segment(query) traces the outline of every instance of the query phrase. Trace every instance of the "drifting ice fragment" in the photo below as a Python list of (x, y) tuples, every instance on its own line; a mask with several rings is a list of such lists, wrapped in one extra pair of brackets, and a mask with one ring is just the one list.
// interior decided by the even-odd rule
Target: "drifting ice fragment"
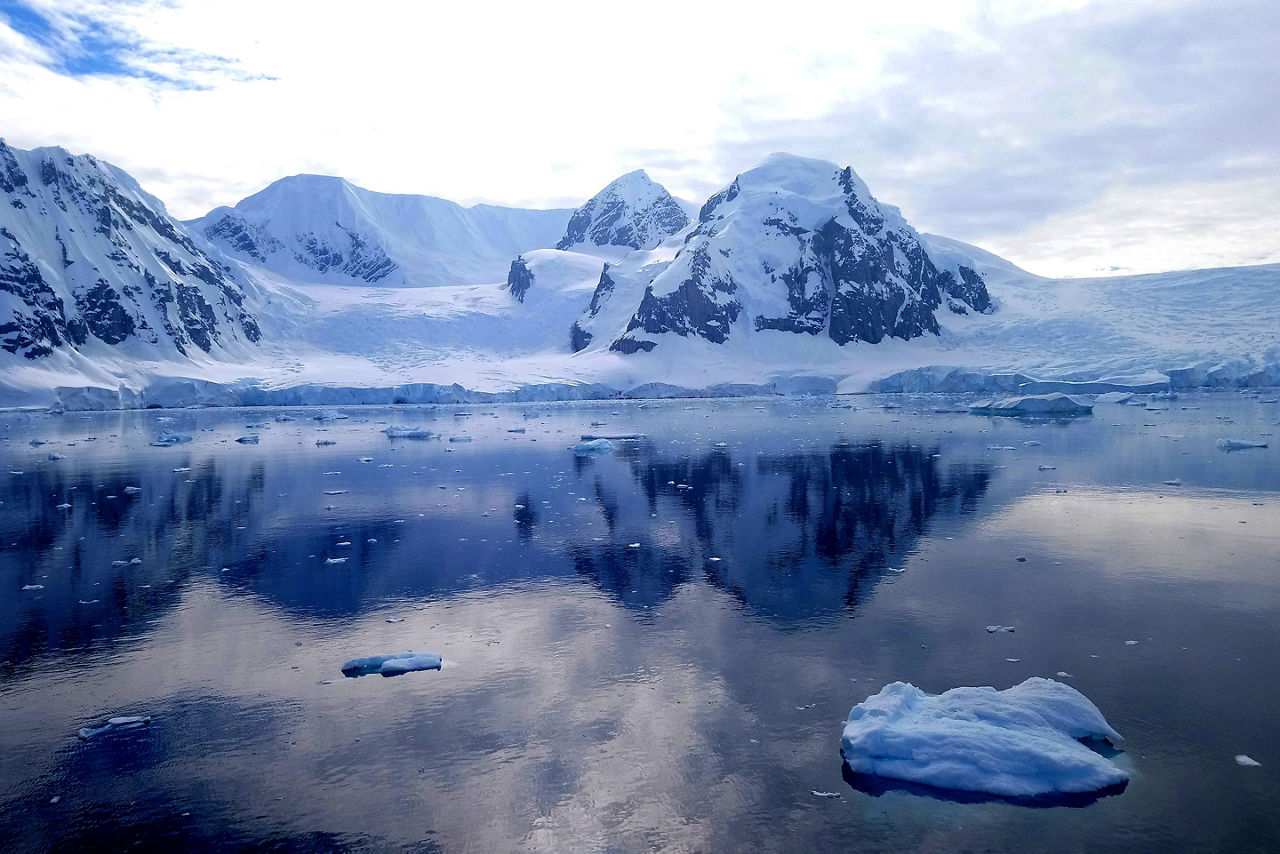
[(348, 661), (342, 667), (343, 674), (351, 679), (376, 673), (386, 676), (394, 676), (416, 671), (431, 670), (438, 670), (442, 668), (442, 659), (440, 655), (431, 653), (404, 652), (400, 653), (359, 658)]
[(57, 461), (65, 459), (65, 455), (57, 453), (51, 453), (46, 456), (49, 461)]
[(1176, 478), (1163, 481), (1163, 485), (1172, 486), (1182, 486), (1182, 481)]
[(1234, 756), (1236, 763), (1242, 766), (1249, 767), (1260, 767), (1261, 763), (1244, 754)]
[(960, 687), (932, 696), (909, 684), (896, 681), (852, 709), (842, 735), (841, 752), (850, 771), (949, 789), (986, 793), (1006, 797), (1030, 797), (1055, 793), (1089, 793), (1127, 782), (1128, 773), (1078, 741), (1087, 738), (1121, 741), (1095, 705), (1069, 685), (1035, 676), (1002, 692), (990, 687)]
[(259, 444), (259, 437), (256, 433), (238, 437), (235, 441), (238, 443), (248, 445), (255, 445)]
[(337, 444), (335, 440), (321, 439), (315, 441), (315, 445), (318, 447), (332, 446)]
[(969, 407), (972, 414), (1014, 416), (1066, 416), (1087, 415), (1092, 413), (1092, 405), (1081, 402), (1063, 393), (1050, 393), (1052, 394), (1011, 397), (1000, 400), (984, 401)]
[(842, 794), (837, 792), (830, 792), (815, 790), (811, 790), (811, 795), (822, 798), (838, 798), (842, 797)]
[(169, 447), (179, 444), (188, 443), (192, 441), (191, 435), (180, 434), (166, 429), (159, 432), (155, 441), (149, 444), (156, 447)]
[(585, 456), (604, 455), (612, 453), (613, 449), (613, 444), (609, 439), (601, 438), (581, 441), (570, 447), (575, 456)]
[(427, 440), (437, 438), (436, 434), (429, 430), (404, 426), (391, 426), (381, 431), (389, 438), (394, 439), (398, 438), (420, 440)]
[(124, 716), (110, 718), (103, 724), (97, 727), (86, 727), (78, 730), (78, 737), (86, 740), (95, 736), (117, 729), (130, 729), (151, 723), (151, 716)]
[(137, 494), (142, 491), (140, 487), (132, 486), (126, 486), (123, 491), (127, 494)]
[(1267, 448), (1267, 443), (1240, 439), (1223, 438), (1217, 441), (1216, 446), (1222, 450), (1231, 451), (1250, 449)]
[(327, 558), (325, 562), (327, 564), (337, 564), (344, 563), (349, 559), (346, 557), (338, 557), (334, 558)]
[(988, 625), (985, 630), (989, 633), (1006, 632), (1011, 633), (1015, 631), (1015, 626)]
[(42, 590), (44, 585), (36, 584), (28, 584), (20, 588), (24, 591)]

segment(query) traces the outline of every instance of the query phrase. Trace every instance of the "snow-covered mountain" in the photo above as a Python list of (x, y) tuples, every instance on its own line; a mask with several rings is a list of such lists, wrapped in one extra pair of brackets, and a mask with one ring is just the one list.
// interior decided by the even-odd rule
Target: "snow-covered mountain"
[(262, 337), (253, 302), (254, 288), (240, 279), (222, 260), (203, 251), (158, 200), (144, 192), (128, 174), (89, 155), (73, 156), (61, 148), (16, 149), (0, 141), (0, 319), (0, 349), (30, 361), (51, 360), (63, 368), (110, 353), (135, 361), (243, 352)]
[(533, 210), (483, 205), (465, 207), (440, 198), (372, 192), (336, 177), (299, 175), (282, 179), (231, 207), (219, 207), (188, 225), (230, 256), (284, 278), (305, 282), (336, 284), (375, 284), (385, 287), (420, 287), (502, 281), (513, 257), (526, 250), (552, 246), (564, 231), (572, 210)]
[(592, 252), (595, 247), (625, 247), (631, 249), (652, 249), (665, 238), (682, 230), (688, 225), (689, 219), (683, 208), (660, 184), (652, 181), (644, 170), (637, 170), (617, 178), (572, 214), (564, 234), (554, 248)]
[(571, 335), (578, 349), (595, 346), (623, 353), (650, 352), (662, 341), (696, 338), (719, 344), (733, 337), (775, 332), (827, 337), (839, 345), (860, 342), (877, 343), (889, 336), (905, 340), (940, 332), (935, 312), (942, 306), (956, 314), (987, 313), (992, 307), (982, 274), (962, 263), (939, 267), (896, 208), (878, 203), (852, 169), (778, 153), (737, 178), (703, 205), (697, 222), (653, 252), (634, 252), (604, 270), (588, 311), (576, 321)]

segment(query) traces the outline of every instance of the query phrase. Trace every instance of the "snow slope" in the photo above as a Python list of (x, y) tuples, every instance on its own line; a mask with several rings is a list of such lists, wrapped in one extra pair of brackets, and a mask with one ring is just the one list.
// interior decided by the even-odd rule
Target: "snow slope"
[(168, 361), (199, 363), (250, 356), (262, 335), (260, 293), (252, 281), (230, 269), (219, 253), (203, 251), (179, 223), (169, 218), (162, 203), (142, 190), (127, 173), (87, 155), (73, 156), (61, 148), (15, 149), (0, 141), (0, 351), (6, 383), (40, 385), (43, 377), (82, 377), (108, 382), (113, 368)]
[(275, 274), (303, 282), (342, 284), (376, 283), (387, 287), (423, 287), (499, 280), (513, 257), (526, 250), (553, 245), (564, 231), (572, 210), (531, 210), (482, 205), (466, 208), (447, 200), (427, 196), (386, 194), (369, 191), (332, 176), (299, 175), (279, 180), (231, 208), (221, 207), (188, 224), (193, 230), (236, 259), (265, 268)]
[[(875, 200), (850, 169), (779, 155), (741, 176), (702, 206), (697, 219), (665, 238), (653, 229), (654, 201), (670, 197), (640, 172), (624, 176), (576, 212), (463, 207), (437, 199), (369, 193), (339, 179), (300, 175), (195, 222), (201, 235), (165, 217), (163, 207), (115, 167), (54, 149), (24, 152), (5, 148), (0, 183), (10, 203), (0, 209), (0, 280), (0, 405), (48, 404), (57, 386), (108, 390), (61, 396), (100, 405), (251, 400), (286, 389), (300, 403), (329, 387), (328, 401), (381, 399), (360, 389), (388, 390), (385, 398), (434, 399), (423, 383), (497, 393), (569, 396), (672, 386), (864, 390), (888, 377), (884, 390), (937, 388), (949, 365), (965, 369), (963, 388), (1016, 392), (1024, 377), (1187, 385), (1280, 384), (1280, 265), (1081, 280), (1039, 278), (979, 248), (912, 230), (896, 209)], [(587, 239), (553, 250), (580, 212), (590, 213), (584, 235), (646, 235), (639, 249)], [(184, 310), (176, 294), (198, 292), (213, 314)], [(98, 274), (109, 284), (110, 299), (95, 297)], [(116, 343), (108, 343), (131, 322), (135, 330)]]

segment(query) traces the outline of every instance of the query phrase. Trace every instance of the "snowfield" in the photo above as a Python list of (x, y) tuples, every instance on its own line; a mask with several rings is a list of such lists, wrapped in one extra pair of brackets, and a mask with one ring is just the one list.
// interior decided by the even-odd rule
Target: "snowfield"
[[(117, 170), (52, 149), (14, 155), (26, 171), (2, 220), (47, 279), (66, 278), (64, 304), (94, 306), (92, 270), (117, 263), (146, 268), (163, 288), (187, 282), (152, 256), (187, 258), (169, 265), (229, 284), (218, 293), (197, 279), (219, 314), (191, 334), (218, 336), (209, 349), (190, 345), (182, 328), (151, 346), (135, 337), (115, 346), (96, 339), (29, 352), (0, 350), (0, 405), (96, 408), (143, 406), (372, 403), (599, 397), (634, 394), (970, 391), (1002, 396), (1244, 385), (1280, 385), (1280, 265), (1088, 279), (1043, 279), (967, 243), (914, 232), (894, 207), (876, 202), (855, 174), (830, 164), (777, 154), (715, 195), (695, 218), (641, 172), (624, 175), (575, 212), (459, 206), (441, 199), (372, 193), (335, 178), (296, 176), (186, 225), (167, 219), (162, 207)], [(95, 235), (90, 207), (61, 213), (49, 189), (34, 190), (41, 157), (59, 159), (113, 192), (150, 208), (102, 239)], [(0, 306), (19, 312), (18, 336), (41, 327), (39, 292), (19, 278), (25, 263), (6, 256), (0, 270)], [(875, 253), (885, 278), (877, 285), (853, 284), (828, 271), (836, 264), (859, 270), (859, 252)], [(144, 333), (165, 326), (162, 297), (142, 295), (134, 324)], [(73, 266), (54, 265), (59, 239), (74, 247)], [(109, 238), (132, 254), (118, 263), (105, 257)], [(111, 270), (112, 288), (127, 295), (127, 268)], [(97, 322), (128, 324), (111, 306)], [(977, 291), (963, 271), (982, 275)], [(247, 342), (240, 327), (262, 334)]]

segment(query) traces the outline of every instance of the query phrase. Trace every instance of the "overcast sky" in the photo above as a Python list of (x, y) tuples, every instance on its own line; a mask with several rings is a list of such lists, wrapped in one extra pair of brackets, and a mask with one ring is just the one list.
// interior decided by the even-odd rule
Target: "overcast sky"
[(0, 0), (0, 135), (16, 146), (58, 145), (104, 158), (126, 169), (182, 219), (231, 203), (285, 175), (306, 172), (340, 175), (368, 189), (525, 206), (574, 206), (623, 172), (642, 167), (674, 193), (698, 202), (775, 150), (851, 164), (881, 200), (898, 205), (916, 228), (976, 243), (1044, 275), (1089, 275), (1280, 261), (1280, 2), (1134, 2), (1070, 0), (835, 3), (485, 3), (198, 0)]

